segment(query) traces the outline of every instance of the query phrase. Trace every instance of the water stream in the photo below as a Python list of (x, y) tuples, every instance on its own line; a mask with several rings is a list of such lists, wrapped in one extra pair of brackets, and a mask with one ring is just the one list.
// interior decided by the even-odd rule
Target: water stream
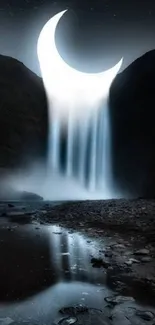
[[(63, 123), (62, 118), (59, 118), (58, 114), (54, 114), (53, 111), (49, 112), (51, 117), (49, 140), (48, 169), (49, 167), (48, 175), (56, 173), (63, 174), (66, 178), (71, 177), (75, 179), (80, 184), (89, 192), (98, 192), (102, 193), (103, 197), (106, 196), (106, 192), (110, 192), (111, 178), (111, 162), (110, 153), (111, 149), (110, 136), (109, 112), (107, 102), (105, 102), (102, 107), (86, 114), (83, 119), (75, 120), (70, 113), (66, 124)], [(63, 140), (66, 146), (62, 147), (62, 142)]]

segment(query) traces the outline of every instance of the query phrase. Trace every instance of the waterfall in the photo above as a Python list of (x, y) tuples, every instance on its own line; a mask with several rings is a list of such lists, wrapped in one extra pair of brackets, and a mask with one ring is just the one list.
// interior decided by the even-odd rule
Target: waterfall
[[(71, 177), (75, 178), (78, 182), (90, 192), (100, 191), (101, 192), (109, 191), (110, 179), (110, 135), (109, 114), (107, 102), (106, 100), (101, 108), (92, 111), (85, 115), (83, 119), (75, 120), (71, 114), (71, 112), (68, 116), (67, 122), (64, 128), (62, 120), (57, 114), (52, 114), (50, 126), (51, 128), (49, 138), (49, 163), (50, 173), (56, 172), (65, 175), (66, 178)], [(64, 136), (66, 145), (63, 154), (63, 159), (65, 162), (65, 166), (62, 171), (61, 165), (62, 165), (61, 159), (62, 155), (61, 152), (62, 148), (61, 143), (62, 128), (64, 131)]]

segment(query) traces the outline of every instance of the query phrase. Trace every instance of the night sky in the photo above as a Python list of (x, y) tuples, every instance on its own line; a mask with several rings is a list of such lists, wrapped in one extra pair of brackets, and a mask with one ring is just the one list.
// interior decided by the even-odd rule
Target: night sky
[(122, 0), (97, 0), (91, 1), (77, 0), (67, 1), (33, 0), (0, 0), (0, 53), (14, 57), (18, 59), (35, 72), (39, 74), (39, 65), (37, 55), (37, 40), (40, 32), (45, 23), (55, 14), (64, 9), (69, 9), (68, 13), (62, 18), (57, 30), (56, 37), (56, 41), (58, 49), (65, 61), (72, 66), (82, 71), (93, 72), (103, 71), (111, 67), (119, 61), (123, 55), (124, 61), (123, 69), (135, 59), (147, 51), (155, 48), (155, 0), (140, 1)]

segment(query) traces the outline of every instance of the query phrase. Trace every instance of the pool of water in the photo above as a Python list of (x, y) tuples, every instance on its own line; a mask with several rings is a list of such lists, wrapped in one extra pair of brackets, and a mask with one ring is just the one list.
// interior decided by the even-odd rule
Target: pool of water
[(98, 249), (97, 244), (92, 243), (82, 235), (77, 233), (72, 233), (68, 230), (53, 226), (24, 225), (19, 225), (14, 222), (11, 226), (4, 218), (0, 230), (0, 254), (1, 258), (0, 265), (0, 319), (4, 317), (8, 317), (16, 322), (28, 322), (31, 324), (52, 324), (51, 322), (59, 316), (58, 312), (62, 307), (75, 304), (85, 304), (91, 307), (102, 308), (104, 303), (104, 296), (108, 295), (110, 291), (105, 285), (105, 273), (100, 269), (92, 268), (90, 261), (92, 256), (97, 253)]
[[(107, 304), (104, 298), (115, 293), (106, 286), (106, 273), (103, 268), (93, 268), (91, 264), (91, 258), (97, 255), (100, 248), (98, 242), (93, 242), (88, 238), (81, 234), (56, 226), (47, 226), (35, 224), (19, 224), (13, 218), (11, 223), (5, 218), (1, 218), (0, 237), (0, 325), (19, 324), (43, 325), (58, 324), (62, 317), (58, 311), (64, 307), (82, 304), (90, 308), (103, 309)], [(71, 323), (61, 323), (66, 325)], [(84, 323), (76, 323), (82, 325)]]

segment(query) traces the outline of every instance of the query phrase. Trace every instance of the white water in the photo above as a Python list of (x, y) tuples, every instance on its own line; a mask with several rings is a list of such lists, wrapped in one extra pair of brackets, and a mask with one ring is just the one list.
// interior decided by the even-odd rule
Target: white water
[[(108, 104), (108, 95), (102, 104), (98, 104), (98, 109), (90, 110), (89, 114), (85, 114), (76, 120), (70, 113), (66, 123), (62, 120), (62, 116), (59, 116), (54, 109), (49, 107), (49, 117), (50, 121), (48, 159), (48, 165), (46, 173), (38, 163), (34, 164), (24, 175), (23, 172), (10, 176), (7, 181), (10, 187), (20, 191), (30, 191), (43, 196), (45, 200), (68, 200), (105, 199), (118, 198), (122, 196), (114, 186), (112, 180), (111, 153), (111, 135)], [(66, 143), (62, 151), (62, 140)]]
[[(48, 165), (48, 177), (51, 177), (52, 182), (52, 175), (57, 175), (55, 174), (63, 175), (64, 179), (73, 179), (77, 186), (81, 186), (88, 192), (88, 196), (94, 193), (98, 196), (98, 195), (103, 198), (107, 197), (111, 197), (111, 159), (110, 154), (111, 148), (110, 133), (109, 112), (107, 103), (107, 99), (100, 109), (93, 110), (79, 120), (73, 119), (71, 113), (69, 113), (67, 122), (65, 126), (61, 118), (51, 110), (49, 115), (51, 121), (50, 125), (49, 142)], [(66, 143), (65, 149), (63, 153), (63, 158), (65, 162), (65, 166), (62, 171), (61, 161), (62, 157), (61, 135), (62, 133)]]
[[(59, 53), (56, 44), (55, 32), (59, 21), (66, 11), (66, 10), (57, 14), (46, 23), (41, 31), (38, 39), (37, 50), (41, 72), (48, 100), (50, 124), (48, 167), (47, 178), (42, 189), (43, 196), (50, 199), (79, 199), (112, 198), (114, 195), (111, 190), (111, 180), (110, 139), (110, 132), (108, 110), (107, 103), (109, 90), (112, 82), (120, 69), (123, 61), (123, 57), (114, 67), (99, 73), (86, 73), (78, 71), (67, 64)], [(65, 146), (62, 150), (62, 133)], [(102, 100), (103, 100), (102, 110), (98, 109)]]

